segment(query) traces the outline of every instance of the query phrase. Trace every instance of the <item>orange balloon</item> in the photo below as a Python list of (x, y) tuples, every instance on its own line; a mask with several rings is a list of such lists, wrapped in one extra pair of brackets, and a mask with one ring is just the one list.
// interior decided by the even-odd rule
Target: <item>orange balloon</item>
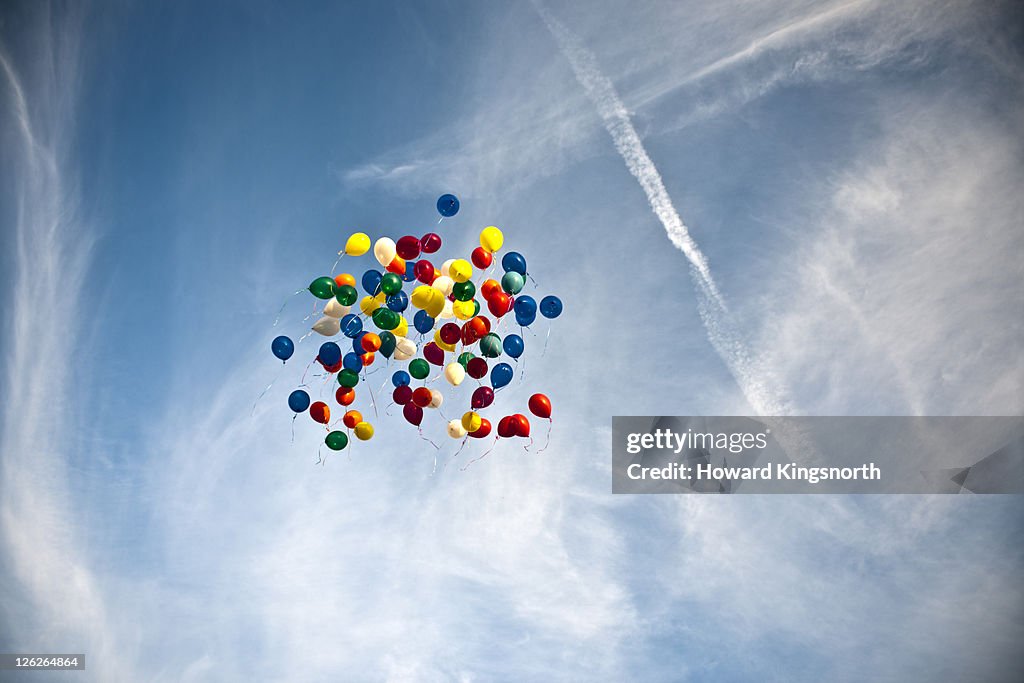
[(361, 343), (362, 347), (365, 352), (374, 352), (380, 349), (382, 343), (380, 337), (375, 333), (369, 332), (362, 336)]
[(346, 285), (354, 287), (356, 286), (356, 282), (354, 277), (350, 274), (345, 273), (335, 276), (334, 280), (337, 286), (340, 287)]
[(492, 294), (502, 291), (500, 284), (496, 280), (488, 279), (481, 284), (480, 291), (481, 295), (485, 301), (489, 300)]
[(376, 355), (372, 352), (366, 352), (360, 356), (363, 363), (364, 367), (371, 365), (374, 361)]
[(318, 401), (310, 406), (309, 411), (313, 420), (319, 423), (326, 425), (330, 420), (330, 409), (328, 405), (322, 402)]
[(358, 410), (348, 410), (343, 417), (343, 423), (350, 428), (354, 428), (358, 424), (363, 421), (363, 416)]
[(389, 272), (404, 276), (406, 269), (406, 261), (401, 257), (396, 255), (386, 269)]
[(336, 392), (336, 399), (340, 405), (345, 406), (349, 405), (354, 402), (356, 395), (354, 388), (341, 386)]

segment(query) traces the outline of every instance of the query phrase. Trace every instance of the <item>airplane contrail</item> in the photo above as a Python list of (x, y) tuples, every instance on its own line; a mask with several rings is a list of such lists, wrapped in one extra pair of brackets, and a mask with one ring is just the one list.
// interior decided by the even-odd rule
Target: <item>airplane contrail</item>
[(652, 210), (664, 227), (671, 242), (686, 256), (698, 295), (698, 308), (710, 342), (733, 376), (751, 407), (761, 415), (782, 415), (786, 413), (785, 404), (762, 380), (747, 352), (741, 336), (731, 321), (726, 305), (713, 278), (706, 258), (690, 234), (671, 201), (659, 172), (647, 153), (631, 121), (628, 111), (611, 82), (601, 71), (595, 55), (583, 45), (579, 38), (553, 16), (538, 0), (534, 0), (533, 4), (573, 70), (576, 78), (594, 105), (623, 160), (644, 191)]

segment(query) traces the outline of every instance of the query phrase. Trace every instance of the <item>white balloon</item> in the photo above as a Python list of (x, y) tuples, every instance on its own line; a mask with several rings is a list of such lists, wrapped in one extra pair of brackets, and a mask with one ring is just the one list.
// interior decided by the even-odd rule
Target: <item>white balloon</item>
[(452, 419), (447, 426), (447, 432), (449, 436), (456, 439), (463, 438), (467, 433), (466, 429), (462, 425), (460, 419)]
[(335, 298), (331, 298), (326, 304), (324, 310), (324, 314), (332, 318), (340, 318), (349, 313), (352, 307), (343, 305)]
[(386, 236), (378, 239), (374, 246), (374, 254), (378, 261), (382, 266), (387, 267), (395, 258), (397, 252), (395, 242)]
[(441, 275), (445, 277), (450, 277), (450, 268), (451, 264), (456, 260), (454, 259), (447, 259), (442, 265), (440, 269)]
[(451, 294), (454, 284), (454, 280), (446, 275), (442, 275), (435, 279), (431, 286), (442, 293), (446, 297)]
[(416, 344), (409, 339), (404, 337), (398, 339), (393, 357), (397, 360), (401, 361), (408, 360), (416, 354), (417, 348)]
[(464, 379), (466, 374), (465, 370), (461, 364), (457, 362), (452, 362), (445, 367), (444, 374), (447, 381), (453, 386), (458, 386)]
[(428, 407), (436, 409), (440, 407), (443, 402), (443, 396), (439, 390), (435, 389), (431, 389), (431, 395), (432, 399)]
[(340, 321), (336, 318), (326, 316), (321, 318), (312, 326), (312, 330), (324, 336), (334, 336), (338, 334), (340, 330)]
[(450, 319), (454, 317), (453, 301), (445, 299), (444, 306), (441, 312), (438, 316), (438, 320)]

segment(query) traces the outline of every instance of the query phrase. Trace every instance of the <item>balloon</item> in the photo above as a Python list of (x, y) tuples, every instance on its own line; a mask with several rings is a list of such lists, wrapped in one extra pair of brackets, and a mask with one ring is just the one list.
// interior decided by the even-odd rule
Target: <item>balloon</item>
[(317, 278), (311, 282), (308, 288), (311, 293), (316, 297), (323, 300), (331, 298), (334, 294), (335, 285), (334, 280), (330, 277), (323, 276)]
[(409, 385), (411, 381), (410, 375), (405, 370), (396, 370), (392, 376), (392, 382), (395, 387)]
[(378, 293), (378, 289), (382, 279), (383, 275), (380, 271), (374, 270), (366, 270), (361, 279), (361, 284), (363, 288), (369, 295), (374, 296)]
[(344, 251), (347, 255), (354, 256), (360, 256), (366, 253), (370, 247), (370, 239), (368, 235), (362, 232), (358, 232), (351, 235), (346, 242)]
[(420, 387), (413, 390), (412, 400), (418, 407), (426, 407), (430, 404), (432, 397), (430, 389), (425, 387)]
[(372, 319), (375, 325), (382, 330), (390, 330), (394, 329), (399, 325), (400, 319), (399, 314), (389, 308), (381, 307), (373, 312)]
[(416, 405), (410, 401), (405, 404), (403, 408), (403, 415), (408, 422), (413, 425), (418, 426), (420, 425), (423, 417), (423, 413), (422, 408)]
[(490, 267), (493, 262), (493, 258), (492, 254), (481, 247), (476, 247), (471, 254), (472, 263), (479, 269), (483, 270)]
[(473, 393), (471, 399), (471, 407), (474, 409), (486, 408), (492, 404), (494, 400), (494, 392), (491, 387), (483, 386), (479, 386)]
[(447, 300), (444, 296), (439, 294), (433, 297), (432, 299), (424, 309), (429, 316), (435, 319), (442, 317), (445, 311)]
[(433, 264), (429, 261), (424, 259), (417, 262), (414, 268), (416, 279), (428, 285), (432, 283), (435, 278), (434, 274), (435, 270)]
[(438, 319), (450, 319), (454, 317), (454, 313), (453, 302), (447, 299), (443, 299), (442, 310), (437, 316)]
[(364, 296), (359, 303), (360, 309), (364, 315), (369, 316), (381, 306), (380, 300), (374, 296)]
[(438, 409), (442, 405), (443, 401), (443, 396), (439, 390), (435, 389), (430, 389), (431, 396), (431, 400), (427, 407), (434, 409)]
[(335, 396), (338, 403), (343, 406), (349, 405), (355, 400), (356, 394), (354, 389), (350, 387), (344, 387), (340, 386), (337, 390)]
[(367, 352), (360, 355), (362, 365), (367, 366), (372, 364), (375, 358), (375, 352)]
[(358, 383), (359, 379), (358, 372), (354, 370), (346, 368), (341, 371), (337, 376), (339, 385), (347, 387), (355, 387)]
[(406, 263), (404, 259), (396, 255), (390, 263), (386, 266), (386, 270), (390, 273), (396, 275), (401, 280), (406, 271)]
[(392, 334), (396, 337), (403, 337), (407, 336), (408, 328), (408, 321), (399, 313), (398, 326), (391, 330)]
[(420, 310), (414, 315), (414, 326), (417, 331), (424, 334), (425, 334), (434, 328), (435, 320), (425, 312), (427, 311)]
[(509, 271), (502, 277), (501, 284), (502, 289), (507, 293), (511, 295), (518, 294), (523, 288), (525, 281), (522, 275), (515, 271)]
[(491, 296), (501, 290), (500, 285), (498, 282), (492, 279), (487, 279), (482, 284), (480, 288), (480, 294), (485, 301), (489, 300)]
[(331, 431), (325, 439), (325, 444), (332, 450), (339, 451), (345, 448), (348, 443), (348, 437), (344, 432), (338, 431)]
[(348, 314), (341, 319), (340, 324), (340, 330), (346, 337), (353, 338), (357, 336), (362, 330), (362, 321), (356, 314)]
[(448, 270), (448, 275), (457, 283), (467, 282), (472, 276), (472, 265), (467, 261), (463, 259), (458, 259), (451, 263)]
[(487, 374), (488, 368), (487, 362), (483, 358), (475, 357), (468, 360), (466, 367), (467, 374), (474, 379), (481, 379)]
[(394, 356), (395, 360), (402, 361), (407, 360), (411, 358), (415, 355), (417, 348), (416, 344), (407, 338), (402, 338), (397, 341)]
[(288, 336), (277, 336), (272, 342), (271, 349), (274, 356), (283, 361), (287, 361), (294, 353), (294, 343)]
[(500, 419), (497, 428), (498, 436), (504, 438), (515, 436), (516, 432), (512, 424), (513, 420), (513, 416), (505, 416)]
[(363, 368), (362, 360), (359, 354), (352, 352), (348, 352), (343, 359), (343, 367), (348, 370), (358, 373)]
[(481, 417), (481, 424), (479, 428), (473, 432), (469, 434), (471, 437), (478, 438), (483, 438), (487, 436), (491, 433), (492, 427), (490, 421), (485, 418)]
[(375, 257), (381, 266), (385, 267), (390, 264), (397, 254), (396, 243), (388, 237), (381, 237), (375, 243), (373, 249)]
[(461, 331), (459, 326), (454, 323), (447, 323), (442, 326), (438, 332), (442, 340), (447, 343), (452, 344), (457, 343), (461, 337)]
[(420, 253), (420, 240), (413, 236), (403, 236), (397, 241), (396, 246), (397, 254), (406, 260), (415, 259)]
[(401, 275), (403, 281), (407, 282), (411, 282), (416, 279), (415, 270), (416, 263), (411, 261), (406, 261), (405, 266), (405, 271)]
[(340, 328), (338, 319), (325, 316), (321, 318), (312, 326), (312, 330), (324, 336), (333, 336), (338, 334)]
[(524, 437), (530, 437), (530, 424), (528, 418), (521, 414), (516, 414), (512, 416), (511, 425), (514, 433), (519, 436)]
[(561, 300), (553, 294), (545, 297), (541, 300), (539, 308), (542, 315), (547, 318), (552, 319), (557, 318), (561, 313), (563, 308)]
[(515, 272), (523, 276), (526, 276), (526, 260), (519, 252), (510, 251), (503, 256), (501, 263), (503, 270), (507, 272)]
[(394, 334), (388, 331), (382, 331), (379, 336), (380, 340), (380, 348), (379, 350), (385, 358), (390, 358), (396, 348), (397, 340)]
[(317, 401), (310, 406), (309, 411), (311, 418), (316, 422), (326, 425), (330, 420), (330, 408), (325, 402)]
[[(324, 312), (325, 315), (333, 318), (340, 318), (349, 313), (350, 311), (350, 306), (341, 304), (336, 297), (327, 301), (325, 305)], [(356, 291), (353, 287), (348, 286), (352, 293)]]
[(425, 379), (429, 373), (429, 365), (427, 361), (423, 359), (418, 358), (411, 361), (409, 365), (409, 372), (412, 377), (416, 379)]
[(517, 359), (522, 356), (525, 347), (524, 342), (521, 336), (515, 334), (511, 334), (506, 336), (502, 342), (503, 348), (506, 354), (515, 359)]
[(516, 312), (515, 317), (516, 321), (520, 326), (527, 327), (533, 323), (536, 319), (536, 313), (529, 314), (528, 316), (523, 316)]
[(374, 352), (380, 349), (382, 344), (381, 337), (374, 333), (370, 332), (362, 336), (360, 343), (364, 351), (369, 352)]
[(535, 415), (541, 418), (549, 419), (552, 412), (552, 407), (548, 397), (540, 393), (536, 393), (529, 398), (528, 405), (531, 412)]
[(356, 437), (361, 440), (364, 441), (370, 440), (374, 434), (374, 428), (369, 422), (361, 422), (354, 427)]
[(457, 282), (452, 289), (452, 293), (457, 301), (462, 302), (468, 302), (475, 296), (476, 288), (474, 284), (470, 281), (466, 281), (464, 282)]
[(442, 240), (440, 236), (435, 233), (426, 233), (420, 240), (421, 252), (429, 254), (434, 253), (438, 251), (442, 244)]
[(449, 344), (442, 339), (441, 336), (440, 330), (436, 330), (434, 336), (434, 343), (445, 352), (454, 352), (456, 345), (453, 343)]
[(480, 340), (480, 351), (483, 356), (487, 358), (496, 358), (502, 353), (502, 343), (500, 337), (494, 333), (489, 333)]
[(359, 423), (363, 421), (363, 415), (357, 410), (348, 410), (343, 417), (343, 423), (349, 428), (354, 428)]
[(356, 283), (355, 278), (350, 274), (345, 273), (334, 276), (334, 280), (336, 287), (339, 287), (347, 285), (350, 286), (355, 287)]
[(454, 317), (460, 320), (468, 320), (474, 316), (478, 308), (478, 304), (474, 301), (458, 301), (458, 300), (452, 303), (452, 310)]
[(475, 356), (470, 352), (462, 352), (458, 357), (458, 362), (464, 369), (467, 367), (468, 363)]
[(511, 382), (514, 373), (512, 367), (506, 363), (500, 363), (495, 365), (491, 372), (491, 381), (492, 385), (495, 389), (503, 387)]
[(463, 438), (467, 433), (460, 420), (454, 419), (447, 424), (447, 432), (449, 436), (455, 439)]
[(322, 364), (326, 366), (336, 364), (341, 358), (341, 348), (335, 342), (326, 342), (321, 345), (318, 354), (318, 358)]
[(488, 302), (488, 310), (496, 317), (500, 318), (512, 308), (513, 303), (509, 295), (504, 292), (497, 292), (491, 296)]
[(453, 292), (455, 281), (449, 276), (441, 274), (441, 276), (435, 279), (431, 286), (442, 293), (446, 297)]
[(451, 217), (457, 214), (460, 204), (456, 196), (451, 194), (443, 194), (438, 198), (436, 206), (439, 213), (442, 217)]
[(408, 295), (403, 291), (399, 291), (387, 297), (386, 304), (388, 308), (396, 312), (401, 312), (406, 310), (410, 304)]
[(475, 431), (480, 427), (482, 422), (481, 417), (479, 414), (473, 411), (469, 411), (464, 413), (461, 419), (461, 424), (467, 433), (471, 433)]
[(444, 365), (444, 352), (435, 342), (430, 342), (423, 346), (423, 356), (428, 362), (434, 365), (440, 366)]
[(322, 364), (325, 370), (329, 373), (335, 373), (342, 369), (342, 364), (340, 360), (334, 364), (328, 365)]
[(521, 317), (528, 318), (532, 321), (536, 314), (537, 308), (537, 302), (529, 295), (521, 295), (515, 299), (514, 308), (517, 318)]
[(491, 253), (498, 251), (501, 247), (503, 243), (503, 234), (497, 227), (491, 226), (484, 229), (480, 234), (480, 244), (483, 249)]
[(310, 398), (307, 392), (300, 389), (295, 390), (289, 395), (288, 402), (289, 407), (293, 412), (298, 413), (304, 412), (310, 406)]
[(334, 287), (334, 299), (342, 306), (348, 307), (355, 303), (358, 298), (358, 293), (354, 286), (348, 285), (343, 285)]
[(444, 373), (445, 379), (453, 386), (457, 386), (464, 380), (466, 372), (462, 365), (457, 362), (453, 362), (448, 364), (445, 368)]
[(388, 272), (381, 277), (380, 287), (381, 291), (386, 295), (394, 294), (399, 291), (401, 291), (403, 282), (400, 276), (392, 272)]
[(408, 385), (396, 386), (393, 392), (393, 399), (396, 404), (401, 405), (406, 405), (412, 400), (413, 392), (412, 388)]

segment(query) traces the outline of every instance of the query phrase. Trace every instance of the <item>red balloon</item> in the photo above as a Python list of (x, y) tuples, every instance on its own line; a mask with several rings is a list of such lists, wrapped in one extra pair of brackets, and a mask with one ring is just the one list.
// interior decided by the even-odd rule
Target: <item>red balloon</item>
[(335, 373), (339, 372), (342, 367), (343, 363), (340, 359), (338, 362), (332, 365), (325, 365), (321, 362), (325, 370), (330, 373)]
[(543, 394), (538, 393), (531, 396), (528, 402), (529, 409), (536, 416), (547, 419), (551, 417), (552, 407), (549, 398)]
[(343, 406), (349, 405), (355, 400), (356, 396), (354, 388), (341, 386), (336, 390), (336, 399), (339, 404)]
[(442, 244), (442, 240), (440, 236), (435, 233), (427, 233), (420, 239), (420, 247), (422, 252), (427, 254), (434, 253), (439, 250)]
[(479, 269), (485, 269), (490, 267), (493, 261), (493, 257), (491, 253), (485, 250), (481, 247), (476, 247), (471, 254), (472, 263)]
[(424, 387), (420, 387), (415, 389), (412, 396), (412, 400), (414, 404), (420, 407), (426, 407), (432, 402), (432, 395), (430, 389)]
[(420, 254), (421, 248), (420, 240), (413, 236), (403, 236), (397, 241), (396, 246), (397, 255), (407, 260), (415, 259)]
[(432, 263), (424, 259), (423, 260), (417, 261), (414, 267), (414, 274), (419, 281), (425, 284), (432, 284), (436, 278), (435, 273), (435, 269)]
[(471, 406), (474, 410), (488, 407), (494, 402), (494, 392), (492, 388), (487, 386), (481, 386), (474, 391), (471, 398)]
[(423, 347), (423, 355), (426, 360), (431, 363), (438, 366), (444, 366), (444, 351), (434, 342), (430, 342)]
[(406, 269), (406, 261), (400, 256), (396, 256), (387, 267), (386, 270), (397, 275), (404, 276)]
[(513, 416), (506, 416), (499, 419), (497, 430), (499, 437), (507, 438), (510, 437), (515, 436), (515, 429), (512, 424), (513, 420)]
[(488, 369), (486, 361), (482, 358), (478, 357), (474, 357), (467, 362), (466, 371), (473, 379), (480, 379), (487, 375)]
[(361, 337), (360, 343), (364, 352), (375, 352), (381, 348), (381, 341), (380, 336), (372, 332), (368, 332)]
[(320, 401), (317, 401), (310, 406), (309, 411), (310, 415), (314, 421), (326, 425), (330, 420), (330, 409), (328, 405)]
[(485, 418), (481, 418), (481, 424), (479, 428), (475, 431), (469, 434), (475, 438), (483, 438), (487, 436), (491, 433), (492, 427), (491, 423)]
[(372, 364), (375, 358), (375, 354), (372, 352), (366, 352), (360, 356), (364, 366), (368, 366)]
[(423, 417), (423, 412), (422, 408), (411, 402), (408, 402), (403, 409), (403, 415), (408, 422), (416, 426), (419, 426)]
[(358, 410), (348, 410), (343, 417), (343, 423), (349, 428), (355, 428), (356, 425), (363, 421), (363, 416)]
[(488, 309), (494, 316), (499, 318), (508, 312), (512, 306), (512, 300), (505, 292), (496, 292), (487, 300)]
[(404, 406), (412, 401), (413, 391), (411, 387), (407, 385), (401, 385), (403, 386), (396, 387), (393, 392), (393, 399), (396, 404)]
[(463, 324), (461, 331), (461, 341), (465, 346), (469, 346), (476, 342), (480, 338), (476, 336), (471, 320)]
[(439, 333), (440, 338), (447, 344), (455, 344), (461, 339), (461, 330), (457, 324), (453, 323), (446, 323), (440, 328)]
[(530, 433), (530, 424), (528, 418), (521, 414), (514, 414), (511, 419), (511, 424), (515, 434), (522, 437), (529, 437)]
[(479, 291), (482, 297), (487, 302), (493, 294), (497, 292), (502, 291), (499, 283), (492, 279), (487, 279), (482, 284)]

